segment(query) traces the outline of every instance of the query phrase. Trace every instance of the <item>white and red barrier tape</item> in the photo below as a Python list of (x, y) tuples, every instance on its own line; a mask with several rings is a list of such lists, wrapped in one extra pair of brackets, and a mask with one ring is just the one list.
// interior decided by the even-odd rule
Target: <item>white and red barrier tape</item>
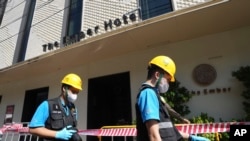
[(230, 125), (250, 125), (250, 122), (226, 122), (222, 123), (212, 123), (196, 124), (183, 124), (179, 125), (177, 124), (176, 126), (179, 131), (185, 132), (191, 134), (195, 134), (208, 133), (225, 132), (229, 132), (230, 130)]
[[(224, 132), (229, 132), (230, 128), (230, 125), (250, 125), (250, 122), (225, 122), (223, 123), (216, 123), (196, 124), (177, 124), (175, 125), (178, 130), (184, 132), (191, 134), (209, 133)], [(112, 128), (108, 129), (94, 129), (80, 130), (77, 132), (81, 135), (100, 136), (136, 136), (136, 128)], [(14, 123), (16, 124), (6, 125), (5, 125), (1, 128), (0, 129), (0, 133), (11, 132), (29, 133), (29, 128), (27, 127), (23, 127), (22, 124), (18, 124)]]
[(136, 128), (114, 128), (110, 129), (101, 129), (100, 135), (98, 136), (136, 136)]

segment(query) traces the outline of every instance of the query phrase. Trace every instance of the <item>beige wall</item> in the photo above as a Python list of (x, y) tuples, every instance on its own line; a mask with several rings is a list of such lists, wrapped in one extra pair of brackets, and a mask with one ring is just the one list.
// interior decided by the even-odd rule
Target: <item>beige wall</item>
[[(84, 89), (76, 104), (79, 110), (79, 129), (86, 129), (87, 107), (87, 85), (88, 79), (100, 76), (123, 72), (130, 71), (133, 117), (135, 117), (135, 113), (134, 108), (135, 98), (141, 83), (145, 82), (146, 74), (146, 67), (149, 60), (153, 57), (160, 54), (168, 55), (176, 61), (177, 69), (176, 78), (181, 82), (181, 86), (185, 87), (189, 90), (198, 90), (202, 91), (205, 88), (209, 89), (214, 88), (219, 88), (230, 87), (231, 91), (225, 93), (201, 95), (194, 95), (188, 104), (192, 113), (187, 117), (192, 117), (198, 115), (202, 112), (206, 113), (210, 116), (214, 117), (217, 121), (221, 118), (224, 120), (229, 120), (233, 118), (241, 118), (244, 114), (242, 105), (241, 103), (242, 99), (240, 95), (244, 86), (231, 76), (231, 72), (238, 69), (240, 66), (249, 65), (249, 54), (250, 50), (248, 37), (250, 37), (250, 27), (240, 29), (199, 38), (168, 45), (152, 47), (138, 52), (132, 52), (128, 54), (120, 56), (115, 56), (110, 59), (92, 63), (85, 66), (80, 66), (77, 68), (68, 68), (62, 69), (44, 76), (38, 76), (35, 78), (30, 78), (27, 75), (27, 79), (22, 81), (12, 82), (0, 86), (0, 95), (3, 95), (2, 101), (0, 105), (0, 119), (4, 119), (5, 111), (7, 105), (15, 104), (15, 109), (13, 122), (20, 122), (25, 92), (27, 90), (49, 86), (49, 99), (60, 94), (60, 82), (62, 78), (66, 73), (71, 72), (77, 73), (84, 78)], [(201, 64), (202, 63), (207, 63), (213, 66), (217, 72), (217, 77), (214, 83), (206, 87), (202, 87), (195, 83), (192, 78), (192, 71), (196, 65)], [(0, 125), (4, 122), (3, 121), (0, 121)]]

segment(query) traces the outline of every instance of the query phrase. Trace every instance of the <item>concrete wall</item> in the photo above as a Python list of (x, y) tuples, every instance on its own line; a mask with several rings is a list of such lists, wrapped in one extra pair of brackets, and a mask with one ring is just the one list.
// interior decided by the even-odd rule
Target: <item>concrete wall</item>
[[(132, 100), (133, 118), (135, 118), (135, 111), (134, 106), (136, 95), (140, 86), (146, 79), (146, 69), (148, 61), (155, 56), (162, 54), (168, 55), (176, 61), (177, 69), (176, 78), (181, 82), (181, 86), (185, 87), (189, 90), (201, 91), (201, 95), (194, 95), (192, 99), (187, 103), (192, 113), (188, 117), (190, 118), (198, 115), (202, 112), (206, 113), (210, 116), (214, 117), (217, 121), (221, 118), (224, 120), (230, 120), (233, 118), (241, 118), (244, 114), (241, 102), (243, 100), (240, 95), (243, 89), (242, 85), (239, 81), (232, 77), (231, 72), (236, 70), (241, 66), (249, 65), (249, 54), (250, 50), (248, 37), (250, 36), (250, 27), (246, 27), (241, 29), (202, 37), (173, 44), (152, 47), (146, 50), (143, 50), (105, 60), (94, 62), (85, 66), (80, 66), (76, 68), (65, 68), (43, 76), (38, 76), (34, 78), (27, 77), (27, 79), (20, 81), (8, 83), (0, 86), (0, 95), (2, 95), (2, 101), (0, 105), (0, 123), (2, 125), (5, 114), (6, 106), (14, 104), (15, 108), (13, 121), (20, 122), (21, 118), (25, 91), (28, 90), (49, 86), (49, 98), (55, 97), (60, 94), (60, 82), (65, 73), (74, 72), (80, 75), (84, 80), (83, 86), (84, 88), (76, 103), (80, 112), (79, 113), (79, 129), (85, 129), (87, 124), (86, 123), (87, 113), (88, 79), (101, 76), (128, 71), (130, 72)], [(192, 78), (192, 72), (195, 66), (202, 63), (213, 65), (217, 72), (217, 78), (211, 85), (204, 87), (195, 83)], [(224, 88), (230, 87), (232, 90), (222, 93), (206, 94), (202, 93), (203, 89)]]
[[(62, 44), (62, 37), (64, 37), (66, 27), (67, 23), (67, 19), (68, 3), (63, 0), (37, 0), (34, 13), (29, 36), (25, 58), (27, 60), (38, 56), (46, 53), (53, 50), (59, 49), (59, 47), (55, 47), (49, 50), (48, 48), (44, 51), (42, 46), (46, 44), (50, 43), (54, 44), (55, 41)], [(84, 0), (83, 4), (82, 25), (82, 31), (86, 33), (89, 28), (93, 30), (96, 26), (100, 26), (99, 32), (91, 37), (87, 35), (85, 39), (93, 37), (100, 34), (107, 33), (104, 29), (104, 21), (108, 22), (110, 18), (113, 21), (118, 18), (122, 21), (122, 17), (125, 13), (128, 17), (131, 13), (135, 13), (138, 18), (138, 11), (135, 9), (138, 9), (137, 0), (109, 0), (105, 1), (101, 0)], [(26, 1), (22, 0), (12, 0), (8, 2), (0, 29), (0, 69), (13, 65), (13, 59), (17, 44), (17, 39), (21, 32), (24, 32), (20, 28), (22, 20), (25, 18), (26, 14), (23, 13), (25, 8)], [(178, 10), (206, 2), (211, 0), (173, 0), (174, 9)], [(123, 24), (117, 28), (123, 27), (125, 25)], [(112, 30), (117, 29), (114, 25)], [(128, 20), (130, 25), (132, 22)]]
[[(63, 17), (65, 6), (65, 1), (61, 0), (45, 1), (38, 0), (36, 3), (32, 24), (26, 52), (25, 60), (41, 55), (47, 52), (49, 50), (44, 51), (42, 45), (48, 45), (48, 43), (54, 44), (55, 40), (56, 41), (60, 44), (63, 21)], [(51, 50), (59, 49), (59, 47), (55, 47)]]
[(21, 24), (21, 21), (24, 15), (23, 15), (26, 2), (27, 1), (19, 0), (8, 1), (0, 28), (0, 68), (4, 68), (9, 66), (12, 65), (14, 54), (15, 49), (18, 36)]

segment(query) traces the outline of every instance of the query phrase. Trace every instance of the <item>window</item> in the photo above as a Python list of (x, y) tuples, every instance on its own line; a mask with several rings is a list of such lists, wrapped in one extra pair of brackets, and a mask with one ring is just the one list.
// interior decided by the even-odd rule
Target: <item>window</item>
[(172, 4), (171, 0), (139, 0), (139, 2), (141, 9), (141, 14), (142, 20), (143, 20), (154, 17), (159, 15), (164, 14), (168, 12), (173, 11)]
[(69, 36), (79, 33), (81, 30), (82, 13), (83, 1), (84, 0), (71, 0), (69, 8), (68, 26), (67, 32), (67, 36)]
[(1, 26), (2, 21), (4, 14), (4, 13), (7, 3), (8, 0), (0, 0), (0, 26)]
[[(22, 30), (21, 28), (20, 30), (22, 34), (22, 36), (18, 36), (18, 40), (20, 41), (20, 50), (17, 49), (15, 53), (17, 53), (17, 60), (12, 61), (15, 63), (16, 62), (20, 62), (25, 60), (25, 56), (28, 42), (30, 33), (30, 28), (32, 23), (34, 11), (35, 11), (36, 1), (37, 0), (33, 0), (31, 1), (27, 1), (27, 3), (25, 7), (26, 9), (27, 7), (27, 15), (23, 16), (22, 23), (23, 24), (25, 25)], [(15, 55), (16, 57), (16, 54)]]

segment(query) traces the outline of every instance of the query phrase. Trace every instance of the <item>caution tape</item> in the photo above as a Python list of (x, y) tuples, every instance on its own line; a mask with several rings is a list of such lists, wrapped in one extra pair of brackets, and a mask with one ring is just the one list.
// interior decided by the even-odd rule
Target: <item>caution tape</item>
[(180, 131), (191, 134), (195, 134), (210, 133), (228, 132), (230, 131), (230, 125), (250, 125), (250, 122), (225, 122), (223, 123), (212, 123), (196, 124), (186, 124), (176, 125), (176, 128)]
[(23, 124), (21, 123), (13, 123), (9, 124), (4, 124), (2, 128), (0, 128), (0, 133), (2, 133), (2, 134), (6, 132), (29, 132), (29, 128), (27, 127), (23, 127)]
[[(250, 122), (225, 122), (223, 123), (215, 123), (195, 124), (177, 124), (175, 125), (178, 130), (187, 133), (192, 134), (211, 133), (225, 132), (229, 132), (230, 128), (230, 125), (250, 125)], [(80, 135), (99, 136), (136, 136), (137, 133), (136, 128), (112, 128), (108, 129), (92, 129), (82, 130), (78, 130), (78, 132)], [(3, 128), (0, 128), (0, 135), (1, 133), (3, 134), (6, 132), (12, 132), (29, 133), (29, 128), (27, 127), (23, 127), (22, 125), (18, 124), (12, 124), (10, 125), (4, 125)]]
[(114, 128), (112, 129), (101, 129), (100, 135), (98, 136), (136, 136), (137, 133), (136, 128)]
[(89, 129), (87, 130), (78, 130), (78, 134), (83, 135), (95, 136), (99, 136), (101, 132), (101, 130), (99, 129)]

